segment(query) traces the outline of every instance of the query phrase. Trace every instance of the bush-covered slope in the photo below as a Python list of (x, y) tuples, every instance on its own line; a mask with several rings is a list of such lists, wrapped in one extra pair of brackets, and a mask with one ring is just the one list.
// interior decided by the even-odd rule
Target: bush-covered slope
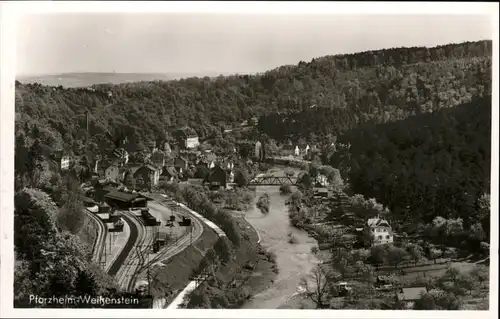
[(489, 208), (485, 210), (485, 203), (481, 202), (490, 191), (491, 143), (491, 96), (474, 99), (470, 102), (451, 109), (445, 109), (432, 114), (424, 114), (388, 124), (369, 125), (349, 131), (339, 137), (337, 142), (351, 145), (350, 150), (340, 148), (330, 158), (330, 164), (335, 167), (340, 167), (342, 172), (348, 172), (349, 181), (354, 192), (375, 198), (390, 209), (398, 223), (417, 225), (418, 222), (429, 223), (438, 215), (447, 219), (461, 218), (466, 229), (479, 222), (487, 235), (489, 231)]
[(85, 110), (90, 112), (91, 147), (107, 148), (117, 136), (126, 135), (132, 144), (142, 144), (163, 136), (165, 130), (177, 125), (191, 125), (202, 138), (220, 130), (218, 123), (236, 124), (248, 118), (276, 112), (285, 113), (300, 112), (315, 104), (315, 111), (309, 115), (301, 113), (278, 125), (277, 117), (260, 120), (260, 130), (277, 139), (288, 133), (301, 134), (312, 128), (319, 133), (336, 132), (370, 121), (384, 122), (404, 118), (410, 114), (435, 110), (468, 101), (474, 95), (488, 94), (491, 90), (491, 40), (471, 43), (454, 44), (432, 48), (400, 48), (318, 58), (308, 63), (302, 62), (295, 66), (283, 66), (259, 75), (229, 76), (194, 78), (164, 82), (159, 81), (112, 85), (97, 85), (92, 88), (67, 88), (16, 83), (17, 133), (23, 132), (29, 137), (40, 136), (44, 144), (57, 149), (66, 144), (74, 150), (81, 149), (84, 140)]

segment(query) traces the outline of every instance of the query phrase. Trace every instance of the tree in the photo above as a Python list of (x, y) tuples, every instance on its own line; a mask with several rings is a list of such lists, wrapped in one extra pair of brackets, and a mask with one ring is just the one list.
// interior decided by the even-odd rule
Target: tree
[(421, 260), (424, 259), (424, 251), (422, 247), (416, 244), (409, 244), (410, 245), (406, 246), (406, 249), (411, 259), (414, 261), (415, 265)]
[(484, 287), (484, 285), (489, 279), (489, 271), (488, 267), (481, 265), (476, 265), (472, 271), (470, 272), (470, 276), (476, 280)]
[(305, 189), (309, 189), (311, 188), (313, 184), (312, 179), (309, 173), (305, 173), (300, 176), (297, 182), (298, 185)]
[(249, 181), (248, 173), (245, 170), (241, 169), (237, 169), (235, 173), (234, 181), (239, 187), (243, 187), (247, 185), (248, 185)]
[(84, 209), (82, 199), (83, 194), (76, 180), (72, 179), (69, 174), (65, 179), (63, 184), (65, 189), (63, 193), (62, 202), (62, 206), (60, 212), (58, 216), (59, 224), (65, 229), (74, 234), (78, 233), (84, 223), (85, 217), (83, 210)]
[(294, 191), (296, 192), (292, 193), (289, 199), (289, 205), (296, 207), (300, 207), (302, 203), (303, 196), (302, 192), (298, 191)]
[(260, 196), (256, 204), (256, 207), (260, 209), (263, 214), (265, 214), (269, 213), (269, 206), (270, 204), (269, 199), (269, 195), (266, 193), (264, 193), (264, 194)]
[(42, 163), (43, 161), (43, 150), (41, 142), (39, 139), (35, 139), (32, 145), (29, 149), (27, 157), (28, 157), (27, 167), (26, 168), (30, 179), (31, 185), (36, 186), (38, 185), (41, 172), (43, 169)]
[(486, 239), (487, 239), (486, 233), (483, 230), (482, 224), (479, 222), (477, 222), (470, 227), (469, 233), (469, 237), (470, 239), (475, 241), (480, 242)]
[(282, 185), (281, 185), (279, 189), (281, 194), (283, 195), (287, 195), (291, 193), (291, 189), (290, 185), (284, 185), (286, 184)]
[(207, 179), (210, 173), (210, 172), (209, 168), (204, 165), (198, 165), (194, 174), (194, 177), (197, 178), (205, 180)]
[(231, 254), (231, 250), (229, 245), (224, 238), (219, 238), (214, 246), (214, 250), (217, 255), (223, 264), (227, 263), (230, 259), (231, 257), (230, 252)]
[(460, 272), (457, 268), (453, 267), (449, 267), (445, 273), (444, 278), (449, 280), (455, 283), (457, 280), (460, 274)]
[(306, 296), (315, 303), (317, 308), (320, 309), (324, 308), (326, 300), (326, 297), (329, 285), (329, 273), (319, 265), (313, 269), (311, 274), (307, 277), (301, 279), (301, 285), (304, 287)]
[(474, 289), (476, 288), (476, 283), (477, 285), (476, 279), (471, 276), (468, 274), (460, 274), (457, 279), (457, 282), (458, 286), (466, 290), (471, 294)]
[(406, 251), (402, 248), (393, 246), (388, 249), (388, 256), (387, 256), (390, 263), (397, 269), (398, 265), (406, 259), (407, 259), (408, 255)]
[(369, 260), (376, 265), (380, 265), (386, 263), (388, 260), (388, 250), (389, 246), (385, 245), (378, 245), (370, 248), (370, 255)]
[(349, 252), (344, 249), (337, 249), (333, 251), (332, 252), (331, 263), (333, 268), (339, 272), (343, 278), (349, 273), (353, 271), (354, 269), (354, 264), (353, 259)]

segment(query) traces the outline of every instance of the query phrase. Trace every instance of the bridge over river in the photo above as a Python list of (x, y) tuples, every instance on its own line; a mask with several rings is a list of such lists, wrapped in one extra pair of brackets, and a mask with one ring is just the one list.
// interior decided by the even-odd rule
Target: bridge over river
[(271, 186), (292, 185), (296, 185), (297, 181), (297, 177), (291, 176), (278, 176), (267, 174), (261, 174), (263, 175), (258, 175), (248, 183), (249, 186)]

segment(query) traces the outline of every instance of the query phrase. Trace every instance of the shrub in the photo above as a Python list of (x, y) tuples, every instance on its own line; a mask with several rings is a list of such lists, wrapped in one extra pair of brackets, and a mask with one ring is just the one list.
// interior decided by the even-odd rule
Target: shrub
[(269, 213), (269, 196), (266, 192), (265, 194), (261, 195), (258, 200), (256, 204), (256, 207), (260, 209), (263, 214), (265, 214)]
[(279, 189), (281, 194), (283, 195), (287, 195), (291, 193), (291, 189), (290, 185), (281, 185)]

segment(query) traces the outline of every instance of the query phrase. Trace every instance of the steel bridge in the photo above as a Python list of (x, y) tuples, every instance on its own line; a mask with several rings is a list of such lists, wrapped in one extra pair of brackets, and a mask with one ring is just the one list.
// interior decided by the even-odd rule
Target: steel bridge
[(271, 186), (292, 185), (296, 185), (297, 181), (297, 177), (281, 176), (267, 175), (263, 175), (265, 176), (259, 176), (250, 181), (249, 186)]

